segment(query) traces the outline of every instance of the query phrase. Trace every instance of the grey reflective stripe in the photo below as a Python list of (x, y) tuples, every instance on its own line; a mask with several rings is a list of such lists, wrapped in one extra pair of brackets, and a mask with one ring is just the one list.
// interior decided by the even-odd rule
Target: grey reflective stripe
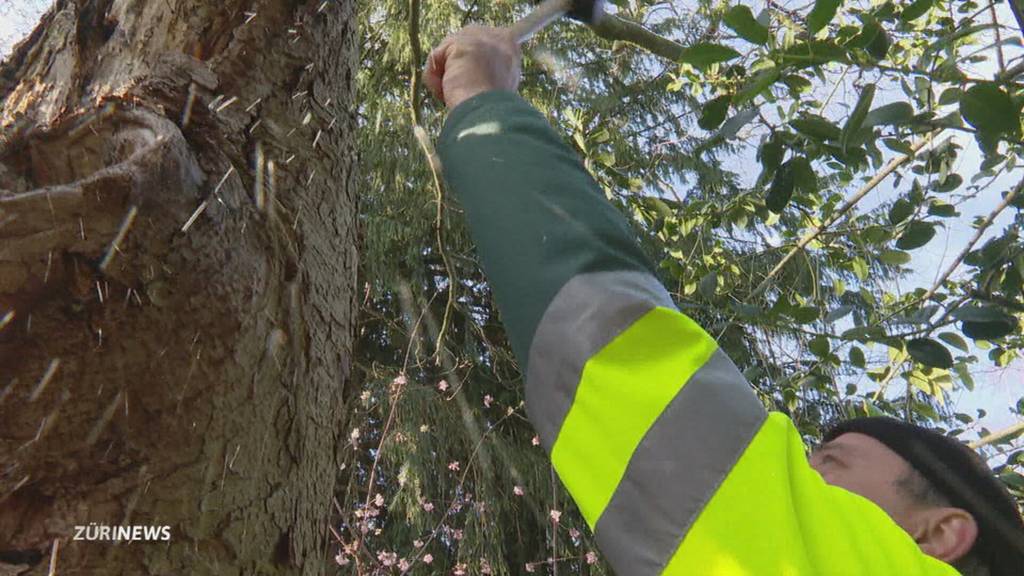
[(652, 274), (633, 271), (591, 272), (574, 276), (558, 292), (542, 316), (530, 347), (525, 389), (527, 413), (545, 447), (550, 450), (573, 401), (583, 368), (587, 361), (644, 314), (657, 306), (675, 309), (671, 296)]
[(691, 525), (738, 460), (767, 417), (767, 412), (749, 388), (744, 377), (722, 350), (717, 350), (680, 391), (648, 431), (630, 460), (628, 467), (609, 504), (594, 529), (600, 548), (618, 575), (655, 576), (662, 572)]

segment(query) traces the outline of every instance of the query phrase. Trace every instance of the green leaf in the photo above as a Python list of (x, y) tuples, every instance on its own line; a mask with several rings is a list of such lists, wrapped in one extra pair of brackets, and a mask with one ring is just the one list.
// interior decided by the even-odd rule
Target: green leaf
[(942, 193), (950, 192), (960, 187), (963, 183), (963, 178), (960, 174), (951, 173), (947, 175), (945, 179), (933, 183), (931, 187), (934, 191)]
[(809, 35), (813, 36), (830, 22), (834, 18), (841, 3), (841, 0), (816, 0), (814, 7), (807, 17), (807, 26)]
[(895, 201), (888, 213), (888, 219), (891, 224), (895, 225), (901, 223), (911, 216), (914, 212), (914, 207), (912, 203), (902, 198)]
[(952, 312), (951, 317), (962, 321), (961, 331), (967, 336), (976, 340), (991, 340), (1000, 338), (1013, 332), (1019, 327), (1017, 318), (996, 307), (990, 306), (963, 306)]
[(939, 98), (939, 105), (948, 105), (959, 102), (963, 94), (962, 88), (952, 87), (943, 91)]
[(801, 76), (794, 74), (783, 76), (782, 80), (792, 92), (797, 95), (808, 92), (812, 89), (813, 85), (809, 80)]
[(877, 60), (883, 60), (888, 54), (891, 45), (891, 41), (888, 34), (877, 22), (874, 26), (877, 27), (877, 32), (872, 39), (866, 48), (868, 53)]
[(924, 365), (939, 368), (947, 369), (953, 367), (953, 359), (947, 348), (940, 343), (929, 338), (919, 338), (908, 341), (906, 344), (907, 351), (914, 360)]
[(993, 340), (1001, 338), (1014, 332), (1018, 328), (1018, 323), (1015, 318), (1009, 317), (1005, 321), (997, 322), (970, 322), (966, 321), (961, 324), (961, 331), (967, 336), (976, 340)]
[(800, 117), (790, 121), (790, 125), (799, 132), (814, 139), (821, 140), (839, 140), (842, 134), (842, 130), (832, 122), (822, 116), (811, 114), (803, 114)]
[(803, 324), (814, 322), (820, 317), (820, 311), (817, 307), (811, 306), (800, 306), (789, 315), (797, 322)]
[(727, 115), (732, 96), (730, 95), (722, 95), (706, 103), (702, 110), (702, 114), (698, 122), (698, 126), (703, 129), (708, 131), (716, 129), (724, 122)]
[(812, 338), (808, 344), (808, 349), (815, 355), (821, 358), (826, 358), (831, 352), (829, 340), (826, 336), (819, 335)]
[(742, 38), (754, 44), (763, 45), (767, 44), (770, 37), (769, 30), (756, 20), (749, 7), (741, 5), (737, 5), (728, 11), (723, 19), (725, 25), (734, 31)]
[(866, 279), (869, 271), (866, 262), (862, 259), (856, 256), (852, 261), (852, 268), (854, 273), (858, 279), (862, 281)]
[(864, 120), (864, 125), (869, 126), (894, 125), (901, 125), (909, 123), (912, 119), (914, 115), (914, 110), (911, 104), (904, 102), (896, 102), (884, 105), (869, 112)]
[(698, 284), (698, 290), (703, 297), (708, 300), (713, 300), (717, 291), (718, 283), (718, 276), (716, 272), (711, 272), (703, 277)]
[(934, 216), (946, 218), (947, 217), (954, 217), (959, 215), (954, 205), (946, 203), (937, 199), (933, 199), (930, 204), (928, 210), (928, 214)]
[(866, 359), (864, 353), (862, 349), (856, 346), (852, 346), (849, 351), (848, 356), (850, 363), (857, 367), (862, 368), (866, 367)]
[(911, 255), (907, 252), (896, 250), (883, 250), (879, 255), (879, 260), (889, 265), (898, 266), (905, 265), (911, 261)]
[(957, 334), (952, 332), (943, 332), (938, 334), (938, 338), (944, 342), (966, 353), (969, 352), (969, 348), (965, 340)]
[(861, 15), (860, 17), (863, 23), (863, 27), (859, 34), (850, 40), (847, 45), (852, 47), (861, 48), (868, 52), (871, 56), (877, 60), (883, 60), (888, 52), (891, 43), (886, 32), (874, 17), (867, 15)]
[(989, 83), (978, 83), (965, 92), (960, 101), (960, 112), (966, 122), (983, 133), (996, 134), (1008, 133), (1017, 135), (1020, 131), (1020, 121), (1019, 114), (1021, 107), (1020, 103), (1015, 103), (1008, 93), (1002, 90), (998, 85)]
[(935, 226), (929, 222), (919, 221), (913, 221), (906, 229), (896, 242), (896, 247), (902, 250), (911, 250), (919, 248), (927, 244), (936, 234)]
[(827, 323), (832, 323), (838, 321), (852, 312), (854, 307), (850, 305), (841, 305), (827, 315), (824, 320)]
[(867, 84), (862, 90), (857, 103), (855, 107), (843, 128), (841, 139), (841, 144), (844, 149), (847, 148), (853, 137), (862, 127), (868, 114), (876, 92), (876, 84)]
[(766, 197), (766, 205), (770, 211), (777, 213), (781, 213), (792, 197), (795, 181), (793, 167), (793, 161), (791, 160), (784, 163), (777, 169), (773, 180)]
[(733, 104), (737, 107), (755, 98), (779, 79), (780, 73), (775, 66), (758, 71), (753, 77), (752, 76), (733, 98)]
[(957, 320), (981, 323), (996, 322), (1000, 322), (1013, 319), (1014, 318), (995, 306), (982, 306), (972, 305), (970, 306), (962, 306), (958, 308), (951, 313), (952, 317)]
[(900, 15), (900, 19), (905, 22), (909, 22), (918, 18), (926, 14), (932, 7), (934, 3), (934, 0), (916, 0), (909, 5), (905, 7)]
[(818, 191), (818, 179), (812, 168), (808, 159), (802, 156), (798, 156), (791, 159), (791, 168), (795, 187), (806, 194), (813, 194)]
[(758, 158), (762, 166), (766, 173), (771, 173), (781, 164), (784, 153), (782, 141), (773, 135), (773, 136), (764, 142), (761, 146), (758, 152)]
[(740, 57), (740, 53), (730, 47), (717, 44), (707, 43), (698, 43), (684, 49), (679, 57), (679, 61), (690, 64), (698, 68), (705, 68), (716, 63), (728, 61)]
[(909, 156), (913, 154), (913, 150), (910, 144), (902, 140), (895, 138), (886, 138), (882, 140), (884, 145), (895, 152), (898, 152)]

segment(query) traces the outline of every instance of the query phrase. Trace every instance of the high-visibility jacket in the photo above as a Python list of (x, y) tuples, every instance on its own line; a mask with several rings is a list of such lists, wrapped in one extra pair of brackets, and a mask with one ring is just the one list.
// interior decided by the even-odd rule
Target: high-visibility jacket
[(464, 209), (481, 263), (525, 379), (526, 411), (555, 467), (616, 573), (623, 576), (686, 575), (784, 575), (933, 576), (958, 574), (952, 567), (921, 552), (915, 541), (872, 501), (827, 483), (809, 466), (802, 440), (791, 421), (783, 414), (766, 412), (739, 370), (701, 327), (678, 310), (620, 214), (542, 115), (514, 93), (495, 90), (472, 97), (450, 113), (437, 146), (447, 182)]

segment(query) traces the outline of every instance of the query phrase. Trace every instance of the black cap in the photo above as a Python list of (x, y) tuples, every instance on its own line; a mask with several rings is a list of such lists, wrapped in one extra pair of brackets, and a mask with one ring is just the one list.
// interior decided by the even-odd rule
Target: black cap
[(590, 24), (595, 24), (598, 19), (603, 15), (603, 0), (573, 0), (571, 9), (567, 14), (570, 18)]
[(978, 524), (979, 534), (972, 550), (982, 560), (988, 563), (993, 576), (1024, 576), (1024, 522), (1014, 499), (1004, 485), (976, 452), (958, 440), (935, 431), (888, 417), (863, 417), (840, 422), (823, 437), (826, 442), (846, 433), (861, 433), (878, 440), (903, 458), (955, 506), (969, 512)]

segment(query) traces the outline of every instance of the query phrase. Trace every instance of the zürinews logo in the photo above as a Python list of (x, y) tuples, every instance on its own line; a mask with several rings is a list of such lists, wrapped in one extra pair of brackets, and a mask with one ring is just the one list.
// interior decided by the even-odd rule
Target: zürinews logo
[(153, 541), (169, 541), (171, 536), (170, 526), (146, 526), (140, 525), (118, 526), (100, 525), (95, 522), (88, 525), (78, 525), (74, 527), (75, 532), (73, 537), (74, 541), (97, 541), (120, 542)]

